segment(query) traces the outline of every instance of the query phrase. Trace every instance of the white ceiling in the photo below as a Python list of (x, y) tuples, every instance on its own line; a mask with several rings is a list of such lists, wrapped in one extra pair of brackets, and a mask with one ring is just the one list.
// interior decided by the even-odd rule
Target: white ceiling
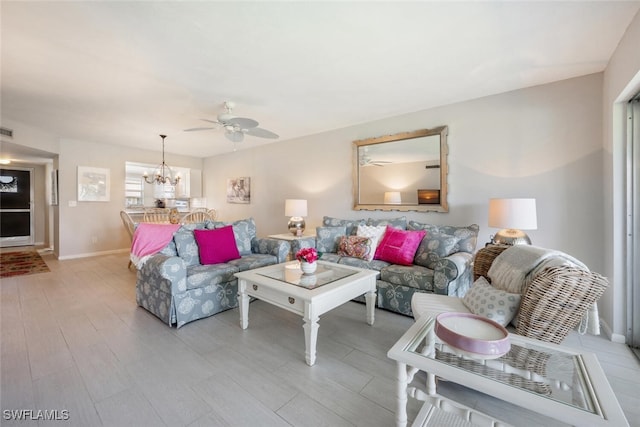
[[(613, 1), (527, 2), (523, 1), (423, 2), (177, 2), (143, 1), (99, 2), (16, 2), (1, 0), (1, 104), (3, 116), (50, 132), (62, 138), (127, 145), (160, 151), (160, 133), (167, 133), (166, 152), (204, 157), (233, 150), (222, 130), (185, 133), (184, 129), (208, 125), (201, 118), (215, 119), (226, 99), (236, 102), (235, 115), (253, 118), (285, 140), (506, 91), (603, 71), (629, 23), (640, 8), (640, 1)], [(247, 136), (238, 149), (274, 141)]]

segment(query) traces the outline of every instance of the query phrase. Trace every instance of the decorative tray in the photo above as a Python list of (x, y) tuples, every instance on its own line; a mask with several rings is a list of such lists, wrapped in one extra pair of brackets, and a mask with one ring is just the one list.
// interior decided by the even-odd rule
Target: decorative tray
[(507, 330), (503, 326), (488, 318), (469, 313), (445, 312), (436, 316), (434, 331), (438, 338), (454, 350), (463, 355), (475, 358), (495, 358), (505, 355), (510, 349), (510, 343)]

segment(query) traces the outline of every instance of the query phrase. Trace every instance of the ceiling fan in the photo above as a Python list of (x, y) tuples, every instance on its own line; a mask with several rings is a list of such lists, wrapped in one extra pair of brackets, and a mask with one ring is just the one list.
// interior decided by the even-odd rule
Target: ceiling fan
[(372, 166), (377, 166), (382, 167), (386, 164), (388, 164), (392, 163), (391, 161), (375, 160), (372, 159), (368, 152), (368, 147), (364, 147), (359, 159), (359, 164), (361, 167)]
[(224, 128), (226, 138), (235, 143), (240, 142), (244, 139), (244, 134), (257, 137), (275, 139), (280, 137), (278, 135), (268, 130), (258, 127), (259, 123), (254, 119), (235, 116), (231, 113), (236, 104), (227, 100), (224, 104), (225, 112), (217, 116), (217, 120), (201, 119), (201, 120), (215, 124), (217, 126), (209, 127), (200, 127), (185, 129), (185, 131), (215, 130), (220, 128)]

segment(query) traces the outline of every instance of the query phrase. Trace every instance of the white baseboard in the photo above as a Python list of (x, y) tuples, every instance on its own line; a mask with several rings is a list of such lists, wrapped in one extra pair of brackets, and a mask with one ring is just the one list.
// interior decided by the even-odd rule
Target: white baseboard
[(601, 327), (605, 335), (609, 338), (611, 342), (623, 344), (627, 343), (626, 342), (626, 337), (623, 335), (615, 333), (613, 333), (609, 325), (601, 319), (600, 320)]
[(66, 260), (82, 258), (98, 256), (114, 254), (121, 253), (129, 252), (130, 251), (129, 247), (124, 249), (121, 249), (105, 251), (88, 253), (76, 254), (72, 255), (60, 256), (59, 255), (58, 260)]

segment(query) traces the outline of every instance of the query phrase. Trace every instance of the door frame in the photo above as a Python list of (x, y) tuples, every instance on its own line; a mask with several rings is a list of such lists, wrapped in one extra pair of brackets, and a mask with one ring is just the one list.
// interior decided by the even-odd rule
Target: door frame
[[(2, 169), (13, 170), (28, 171), (30, 183), (29, 188), (30, 193), (29, 198), (30, 201), (29, 206), (29, 214), (30, 232), (29, 236), (0, 237), (0, 247), (25, 246), (35, 245), (35, 229), (34, 206), (34, 199), (35, 195), (34, 184), (34, 167), (22, 167), (7, 165), (3, 165)], [(0, 215), (3, 210), (0, 208)]]

